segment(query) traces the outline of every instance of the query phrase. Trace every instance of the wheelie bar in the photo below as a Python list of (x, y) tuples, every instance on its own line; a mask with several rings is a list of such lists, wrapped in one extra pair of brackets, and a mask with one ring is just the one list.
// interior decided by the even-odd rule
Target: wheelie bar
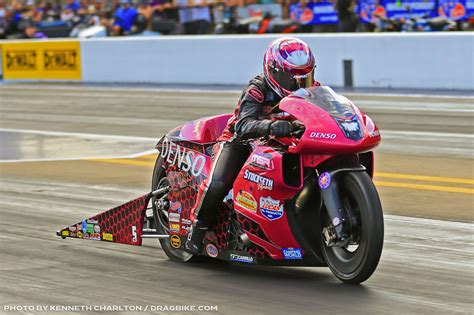
[(63, 238), (77, 238), (112, 242), (140, 246), (142, 243), (142, 238), (167, 238), (169, 235), (160, 235), (156, 234), (156, 230), (144, 226), (145, 217), (149, 202), (151, 198), (167, 193), (170, 187), (165, 187), (156, 190), (116, 207), (103, 212), (57, 231), (56, 234)]

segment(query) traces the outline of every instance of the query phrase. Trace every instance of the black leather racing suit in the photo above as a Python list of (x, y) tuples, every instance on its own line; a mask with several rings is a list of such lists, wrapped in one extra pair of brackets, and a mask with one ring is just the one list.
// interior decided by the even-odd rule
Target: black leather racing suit
[(271, 88), (265, 81), (263, 73), (250, 80), (249, 84), (243, 91), (233, 116), (229, 121), (218, 143), (215, 145), (212, 159), (214, 162), (209, 178), (200, 186), (196, 204), (195, 216), (198, 220), (197, 227), (210, 227), (219, 210), (222, 201), (231, 188), (238, 174), (250, 153), (250, 146), (245, 140), (253, 139), (269, 135), (272, 121), (268, 119), (270, 113), (279, 112), (276, 106), (281, 99)]

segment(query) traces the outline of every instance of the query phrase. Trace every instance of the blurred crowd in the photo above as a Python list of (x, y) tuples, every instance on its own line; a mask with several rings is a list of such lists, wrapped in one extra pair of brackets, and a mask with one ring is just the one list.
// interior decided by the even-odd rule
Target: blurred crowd
[[(252, 33), (273, 33), (325, 31), (324, 27), (306, 27), (297, 21), (291, 19), (290, 6), (299, 3), (318, 2), (318, 0), (0, 0), (0, 38), (35, 38), (76, 36), (85, 29), (93, 29), (89, 33), (93, 35), (98, 34), (102, 36), (116, 36), (146, 34), (152, 35), (169, 34)], [(339, 25), (325, 26), (330, 31), (355, 31), (358, 27), (359, 18), (354, 12), (355, 0), (333, 0), (334, 7), (337, 11)], [(256, 4), (263, 5), (276, 5), (280, 12), (278, 22), (272, 21), (274, 17), (270, 14), (252, 14), (244, 19), (238, 13), (238, 8), (249, 7)]]

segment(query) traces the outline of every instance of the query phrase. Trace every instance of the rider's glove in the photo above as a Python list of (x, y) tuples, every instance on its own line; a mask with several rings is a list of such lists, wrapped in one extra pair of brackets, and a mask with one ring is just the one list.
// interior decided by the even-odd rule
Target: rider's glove
[(293, 126), (290, 122), (286, 121), (279, 120), (271, 123), (270, 128), (270, 134), (276, 137), (286, 137), (290, 136), (293, 130)]

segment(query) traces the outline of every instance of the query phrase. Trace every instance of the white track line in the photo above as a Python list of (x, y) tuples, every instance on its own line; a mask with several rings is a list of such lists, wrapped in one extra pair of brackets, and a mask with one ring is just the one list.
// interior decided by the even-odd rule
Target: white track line
[(101, 156), (87, 156), (83, 157), (61, 158), (55, 158), (33, 159), (28, 159), (6, 160), (0, 160), (0, 163), (12, 163), (35, 162), (43, 162), (66, 161), (90, 160), (114, 159), (133, 159), (142, 156), (146, 155), (155, 154), (159, 151), (155, 149), (150, 149), (152, 150), (143, 151), (135, 153), (128, 155), (123, 155)]
[(127, 136), (113, 135), (99, 134), (83, 133), (71, 132), (48, 131), (42, 130), (20, 129), (5, 128), (0, 128), (0, 132), (22, 133), (27, 134), (35, 134), (51, 136), (56, 136), (61, 137), (61, 136), (82, 138), (87, 139), (106, 139), (122, 141), (136, 142), (142, 142), (157, 141), (160, 139), (158, 138), (147, 137)]
[[(162, 87), (153, 87), (155, 86), (145, 87), (123, 86), (119, 84), (115, 86), (94, 86), (93, 83), (82, 85), (64, 85), (60, 86), (44, 85), (39, 85), (17, 84), (12, 82), (10, 83), (3, 84), (3, 89), (9, 89), (23, 90), (27, 89), (36, 90), (84, 90), (107, 91), (115, 90), (145, 92), (166, 92), (189, 93), (197, 93), (195, 92), (212, 94), (231, 93), (240, 93), (244, 87), (240, 88), (234, 88), (214, 89), (195, 87), (182, 88)], [(392, 97), (403, 97), (426, 98), (459, 99), (474, 99), (474, 96), (466, 95), (457, 95), (443, 94), (439, 95), (435, 94), (410, 94), (409, 92), (405, 93), (378, 93), (377, 91), (371, 92), (345, 92), (341, 91), (340, 94), (351, 96), (369, 96)]]
[[(109, 135), (68, 132), (49, 131), (39, 130), (22, 129), (0, 128), (0, 132), (5, 132), (27, 134), (32, 134), (49, 136), (60, 137), (72, 137), (86, 139), (90, 139), (103, 140), (103, 139), (120, 141), (134, 143), (157, 143), (159, 139), (155, 138), (128, 136)], [(65, 161), (85, 160), (96, 159), (134, 158), (145, 155), (158, 153), (156, 149), (148, 150), (126, 155), (89, 156), (83, 157), (61, 158), (30, 159), (0, 160), (0, 163), (36, 162)]]
[(406, 224), (420, 225), (431, 226), (437, 226), (441, 228), (449, 228), (470, 229), (474, 229), (474, 224), (470, 223), (454, 221), (449, 221), (433, 219), (421, 218), (412, 217), (395, 215), (384, 214), (384, 220)]
[(470, 139), (474, 139), (474, 135), (470, 134), (452, 133), (429, 132), (419, 131), (415, 131), (393, 130), (383, 130), (383, 128), (380, 132), (382, 137), (385, 136), (401, 136), (412, 139), (424, 140), (427, 138), (433, 138), (435, 139), (443, 137), (446, 138), (452, 138), (450, 139), (457, 138)]

